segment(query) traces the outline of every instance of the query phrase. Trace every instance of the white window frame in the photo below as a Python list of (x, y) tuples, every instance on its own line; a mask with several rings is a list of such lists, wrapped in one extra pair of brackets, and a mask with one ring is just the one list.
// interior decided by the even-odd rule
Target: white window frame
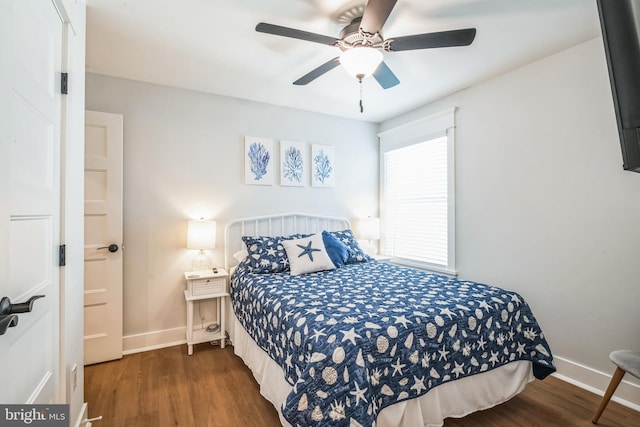
[[(443, 136), (447, 136), (447, 185), (448, 189), (447, 202), (447, 247), (448, 251), (446, 265), (442, 265), (395, 257), (391, 253), (391, 260), (395, 263), (421, 268), (451, 275), (457, 275), (455, 259), (455, 116), (456, 106), (438, 113), (431, 115), (385, 130), (378, 134), (380, 141), (380, 203), (381, 222), (384, 224), (386, 194), (385, 193), (385, 171), (384, 156), (386, 152), (420, 143)], [(382, 248), (384, 248), (384, 241), (387, 237), (383, 226), (381, 232)]]

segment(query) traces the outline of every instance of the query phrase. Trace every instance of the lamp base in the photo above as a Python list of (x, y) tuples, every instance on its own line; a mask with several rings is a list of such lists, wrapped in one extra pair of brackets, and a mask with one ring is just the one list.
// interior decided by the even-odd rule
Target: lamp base
[(197, 271), (212, 270), (212, 262), (211, 258), (206, 255), (201, 249), (194, 259), (192, 263), (192, 271)]
[(358, 240), (358, 243), (366, 254), (372, 256), (377, 255), (377, 245), (375, 241), (373, 240)]

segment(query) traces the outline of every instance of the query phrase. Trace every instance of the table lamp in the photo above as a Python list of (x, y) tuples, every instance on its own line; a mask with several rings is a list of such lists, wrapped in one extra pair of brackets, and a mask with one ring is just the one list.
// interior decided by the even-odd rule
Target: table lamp
[(359, 220), (357, 226), (358, 224), (357, 232), (359, 237), (362, 241), (363, 249), (368, 255), (374, 255), (378, 252), (374, 241), (380, 239), (380, 222), (379, 218), (368, 217), (368, 218)]
[(206, 221), (202, 219), (200, 220), (193, 220), (188, 222), (187, 239), (187, 249), (194, 249), (199, 251), (192, 263), (192, 271), (198, 271), (209, 270), (213, 268), (211, 258), (203, 251), (215, 248), (216, 232), (216, 221)]

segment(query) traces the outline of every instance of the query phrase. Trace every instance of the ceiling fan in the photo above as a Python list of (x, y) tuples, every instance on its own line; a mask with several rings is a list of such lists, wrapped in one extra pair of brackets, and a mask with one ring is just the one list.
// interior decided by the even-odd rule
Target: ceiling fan
[(381, 34), (382, 28), (398, 0), (369, 0), (361, 16), (354, 17), (351, 22), (342, 29), (338, 38), (266, 23), (259, 23), (256, 27), (256, 31), (338, 47), (342, 51), (340, 55), (328, 61), (296, 80), (294, 85), (306, 85), (341, 64), (345, 67), (347, 71), (361, 82), (363, 78), (372, 75), (382, 88), (387, 89), (400, 84), (399, 80), (383, 60), (382, 51), (389, 52), (471, 45), (476, 35), (476, 28), (471, 28), (420, 34), (384, 39)]

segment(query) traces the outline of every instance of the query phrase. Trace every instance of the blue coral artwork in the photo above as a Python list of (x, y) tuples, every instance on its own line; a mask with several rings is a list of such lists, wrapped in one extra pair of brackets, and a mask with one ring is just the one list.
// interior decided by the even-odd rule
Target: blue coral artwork
[(245, 184), (262, 185), (273, 185), (273, 165), (274, 161), (273, 148), (274, 143), (272, 139), (249, 137), (245, 137)]
[(306, 144), (301, 142), (285, 141), (280, 141), (280, 184), (283, 186), (305, 186), (307, 181), (308, 160), (307, 157)]
[(333, 146), (312, 144), (312, 156), (311, 157), (312, 163), (311, 173), (312, 185), (314, 187), (335, 187), (335, 175), (336, 177), (334, 148)]

